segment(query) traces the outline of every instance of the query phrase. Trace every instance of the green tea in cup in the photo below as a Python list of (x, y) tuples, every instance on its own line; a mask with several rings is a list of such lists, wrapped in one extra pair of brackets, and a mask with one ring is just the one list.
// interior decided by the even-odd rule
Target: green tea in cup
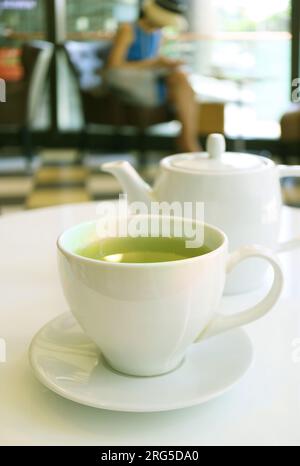
[(127, 237), (121, 238), (117, 237), (115, 238), (107, 238), (93, 243), (77, 251), (77, 254), (83, 257), (95, 260), (114, 263), (157, 263), (177, 261), (200, 256), (212, 251), (205, 245), (198, 248), (187, 248), (185, 239), (173, 237), (139, 237), (135, 238)]

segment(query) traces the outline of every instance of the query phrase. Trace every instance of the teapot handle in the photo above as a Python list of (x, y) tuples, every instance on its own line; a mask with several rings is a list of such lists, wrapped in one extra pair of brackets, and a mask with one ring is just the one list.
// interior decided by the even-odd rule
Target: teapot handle
[(295, 165), (291, 166), (285, 165), (280, 165), (278, 166), (280, 179), (288, 177), (300, 177), (300, 165)]

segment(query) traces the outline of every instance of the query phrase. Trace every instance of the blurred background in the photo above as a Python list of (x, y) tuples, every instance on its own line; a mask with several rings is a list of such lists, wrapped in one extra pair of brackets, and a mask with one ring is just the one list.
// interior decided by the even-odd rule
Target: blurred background
[[(133, 109), (125, 117), (116, 103), (107, 101), (91, 92), (101, 78), (98, 70), (105, 65), (105, 51), (120, 22), (137, 19), (142, 2), (136, 0), (0, 0), (0, 76), (1, 80), (0, 125), (0, 213), (5, 214), (21, 210), (116, 197), (119, 191), (118, 184), (111, 177), (100, 172), (99, 167), (102, 162), (116, 158), (127, 159), (136, 165), (150, 182), (156, 173), (159, 159), (176, 151), (174, 142), (179, 131), (178, 122), (148, 114), (145, 109)], [(188, 32), (181, 34), (166, 29), (162, 52), (166, 56), (183, 59), (197, 97), (199, 112), (198, 119), (199, 137), (204, 146), (208, 134), (215, 131), (225, 134), (229, 150), (240, 152), (251, 152), (273, 158), (277, 162), (294, 164), (300, 162), (300, 103), (296, 101), (293, 85), (300, 76), (299, 51), (300, 29), (300, 0), (189, 0), (188, 12), (190, 27)], [(285, 180), (285, 202), (293, 206), (300, 206), (300, 189), (294, 180)]]

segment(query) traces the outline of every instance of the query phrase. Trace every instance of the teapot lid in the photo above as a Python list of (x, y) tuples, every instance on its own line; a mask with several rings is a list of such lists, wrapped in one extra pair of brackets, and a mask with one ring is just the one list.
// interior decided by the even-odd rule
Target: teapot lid
[(207, 148), (207, 152), (196, 154), (186, 154), (170, 157), (167, 163), (172, 168), (192, 173), (223, 174), (246, 173), (259, 170), (269, 165), (271, 161), (263, 157), (253, 155), (244, 153), (235, 153), (225, 152), (226, 148), (226, 145), (224, 136), (220, 134), (213, 134), (208, 137)]

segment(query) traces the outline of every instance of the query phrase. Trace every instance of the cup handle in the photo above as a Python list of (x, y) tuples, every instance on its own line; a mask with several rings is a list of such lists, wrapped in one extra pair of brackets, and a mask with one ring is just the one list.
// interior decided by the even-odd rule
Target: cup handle
[(273, 252), (261, 247), (252, 246), (241, 248), (230, 256), (227, 265), (227, 273), (229, 273), (241, 262), (250, 258), (260, 258), (266, 260), (272, 267), (274, 271), (274, 277), (272, 287), (268, 294), (260, 303), (249, 309), (231, 316), (225, 316), (221, 314), (217, 314), (212, 321), (196, 341), (196, 343), (238, 327), (246, 325), (259, 319), (267, 314), (273, 307), (280, 297), (284, 282), (282, 270), (279, 262)]
[[(280, 179), (281, 178), (292, 177), (300, 177), (300, 165), (290, 166), (281, 165), (279, 167), (278, 165)], [(291, 240), (281, 243), (279, 243), (276, 252), (278, 253), (282, 253), (290, 251), (295, 249), (300, 248), (300, 237), (298, 237)]]

